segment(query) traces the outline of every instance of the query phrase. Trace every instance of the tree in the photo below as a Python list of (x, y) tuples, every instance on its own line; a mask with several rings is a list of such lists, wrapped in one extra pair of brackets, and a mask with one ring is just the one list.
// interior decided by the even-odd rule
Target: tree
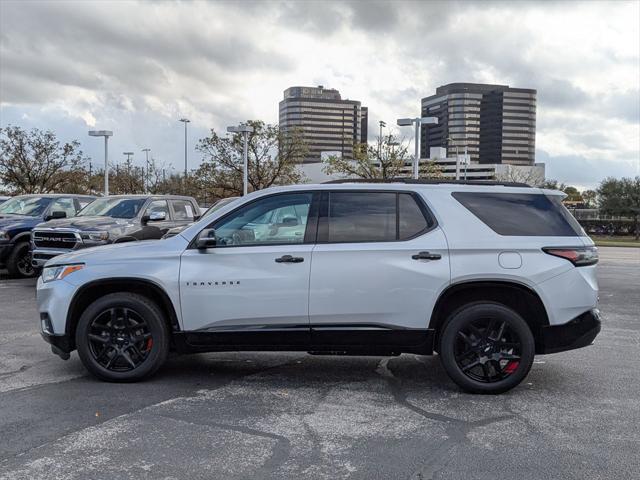
[(78, 189), (83, 184), (85, 159), (77, 141), (61, 144), (53, 132), (34, 129), (27, 131), (17, 126), (0, 127), (0, 181), (7, 188), (15, 193), (44, 193), (69, 189)]
[(593, 190), (586, 190), (582, 192), (582, 198), (586, 208), (596, 208), (597, 206), (597, 192)]
[(513, 166), (509, 165), (506, 172), (497, 175), (497, 180), (504, 182), (508, 182), (523, 183), (532, 186), (539, 186), (542, 188), (547, 188), (558, 189), (557, 181), (553, 180), (549, 181), (545, 180), (540, 171), (534, 168), (516, 168)]
[[(354, 159), (349, 159), (332, 155), (326, 159), (323, 170), (328, 175), (342, 175), (346, 177), (353, 177), (372, 180), (377, 179), (386, 180), (401, 177), (406, 177), (410, 171), (410, 165), (413, 159), (408, 153), (408, 142), (398, 142), (394, 136), (390, 135), (379, 140), (376, 146), (361, 144), (354, 147)], [(442, 173), (440, 168), (432, 162), (422, 162), (419, 166), (419, 177), (424, 178), (435, 178), (440, 177)]]
[[(248, 137), (248, 191), (254, 191), (277, 185), (300, 183), (303, 179), (303, 175), (296, 166), (302, 161), (306, 152), (306, 145), (299, 129), (283, 131), (276, 125), (266, 124), (261, 121), (249, 121), (246, 123), (255, 129)], [(243, 195), (243, 136), (239, 133), (222, 137), (212, 129), (209, 137), (201, 139), (196, 148), (203, 156), (203, 162), (194, 175), (203, 187), (222, 196)]]
[(582, 196), (578, 189), (576, 187), (570, 186), (566, 186), (562, 191), (568, 196), (564, 199), (567, 201), (576, 202), (582, 202), (583, 200)]
[(598, 189), (598, 194), (600, 209), (603, 213), (620, 216), (628, 216), (634, 219), (634, 231), (636, 240), (640, 239), (640, 228), (639, 224), (640, 210), (640, 175), (633, 178), (626, 178), (618, 179), (609, 177), (602, 181)]

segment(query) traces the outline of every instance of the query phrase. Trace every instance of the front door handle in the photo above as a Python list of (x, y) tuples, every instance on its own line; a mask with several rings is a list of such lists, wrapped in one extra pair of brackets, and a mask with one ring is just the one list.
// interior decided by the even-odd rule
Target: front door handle
[(300, 263), (304, 261), (304, 257), (296, 257), (289, 255), (282, 255), (284, 256), (275, 259), (276, 264), (277, 263)]
[(442, 258), (440, 254), (433, 254), (429, 252), (425, 251), (412, 255), (412, 259), (417, 260), (438, 260)]

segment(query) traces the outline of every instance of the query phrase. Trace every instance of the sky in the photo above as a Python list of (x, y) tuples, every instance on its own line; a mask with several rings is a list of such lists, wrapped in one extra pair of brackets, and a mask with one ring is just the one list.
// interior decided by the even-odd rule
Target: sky
[(386, 132), (410, 137), (412, 132), (394, 127), (396, 118), (420, 115), (420, 99), (435, 93), (435, 87), (454, 82), (494, 83), (538, 90), (536, 161), (545, 163), (548, 178), (591, 189), (604, 177), (640, 175), (640, 1), (582, 2), (431, 1), (417, 2), (341, 1), (254, 2), (142, 1), (68, 1), (0, 0), (0, 125), (53, 130), (62, 141), (79, 140), (96, 167), (104, 160), (101, 139), (87, 137), (88, 129), (111, 129), (110, 160), (124, 161), (123, 151), (134, 151), (134, 162), (142, 165), (145, 147), (158, 162), (181, 171), (184, 167), (184, 128), (179, 118), (190, 118), (187, 139), (190, 170), (202, 161), (193, 146), (213, 128), (219, 131), (250, 118), (278, 123), (278, 104), (286, 88), (296, 85), (321, 86), (338, 89), (344, 98), (359, 100), (369, 108), (370, 142), (381, 119), (391, 126)]

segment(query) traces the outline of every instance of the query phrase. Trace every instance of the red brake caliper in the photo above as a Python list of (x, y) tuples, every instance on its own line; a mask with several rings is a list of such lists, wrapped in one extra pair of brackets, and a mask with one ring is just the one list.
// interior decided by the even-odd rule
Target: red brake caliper
[(512, 360), (507, 364), (503, 370), (504, 372), (508, 374), (513, 374), (511, 373), (515, 372), (519, 365), (519, 361)]

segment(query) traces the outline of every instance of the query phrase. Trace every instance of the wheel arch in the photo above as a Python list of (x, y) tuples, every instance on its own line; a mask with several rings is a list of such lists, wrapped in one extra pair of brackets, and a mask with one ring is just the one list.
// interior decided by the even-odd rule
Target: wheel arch
[(430, 319), (429, 328), (434, 330), (436, 335), (435, 342), (436, 347), (439, 341), (441, 328), (448, 317), (456, 310), (470, 303), (481, 301), (487, 301), (500, 303), (514, 310), (527, 322), (534, 336), (537, 352), (542, 340), (542, 327), (550, 325), (546, 309), (540, 296), (531, 288), (523, 284), (511, 281), (489, 280), (473, 280), (453, 284), (443, 291), (436, 302)]
[(68, 308), (65, 332), (73, 344), (71, 348), (75, 348), (75, 331), (82, 312), (95, 300), (107, 294), (120, 292), (137, 293), (155, 302), (166, 314), (166, 318), (170, 332), (181, 331), (175, 307), (163, 287), (150, 280), (131, 277), (118, 277), (92, 281), (82, 286), (74, 295)]

